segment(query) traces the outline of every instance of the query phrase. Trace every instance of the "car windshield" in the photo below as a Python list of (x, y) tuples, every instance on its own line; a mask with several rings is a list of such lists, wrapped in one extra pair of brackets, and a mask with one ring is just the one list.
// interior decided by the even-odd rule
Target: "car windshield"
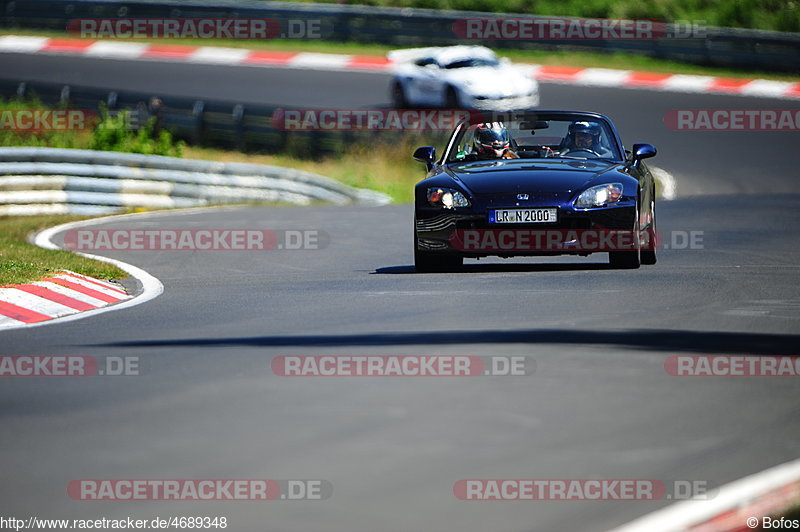
[[(617, 161), (623, 158), (620, 153), (609, 125), (605, 120), (593, 117), (581, 118), (569, 118), (552, 119), (524, 119), (501, 122), (473, 123), (461, 129), (457, 135), (453, 147), (449, 152), (447, 162), (469, 161), (490, 158), (555, 159), (603, 159)], [(510, 146), (506, 154), (488, 154), (481, 148), (481, 136), (488, 129), (495, 131), (506, 131), (510, 140)]]
[(445, 66), (446, 69), (454, 69), (470, 67), (485, 67), (487, 66), (494, 67), (499, 64), (497, 60), (486, 58), (470, 58), (468, 59), (461, 59), (450, 63)]

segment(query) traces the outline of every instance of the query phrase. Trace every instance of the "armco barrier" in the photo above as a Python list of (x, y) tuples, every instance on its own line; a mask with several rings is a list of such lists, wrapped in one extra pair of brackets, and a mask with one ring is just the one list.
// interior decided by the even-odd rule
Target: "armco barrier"
[[(141, 124), (151, 117), (156, 117), (158, 126), (172, 132), (175, 137), (196, 144), (273, 153), (295, 153), (310, 157), (340, 153), (344, 147), (358, 141), (381, 139), (387, 142), (410, 133), (383, 131), (285, 131), (273, 126), (272, 116), (280, 107), (276, 105), (245, 105), (233, 102), (202, 100), (158, 94), (123, 91), (111, 91), (90, 87), (73, 86), (53, 83), (0, 80), (0, 99), (35, 99), (47, 105), (96, 110), (103, 104), (112, 112), (127, 108), (137, 114), (137, 123)], [(425, 142), (429, 142), (432, 136), (447, 134), (439, 132), (425, 132)], [(153, 104), (154, 100), (159, 102), (157, 109)]]
[(326, 177), (293, 169), (264, 165), (180, 159), (169, 157), (84, 150), (41, 148), (0, 148), (0, 215), (38, 214), (49, 213), (99, 214), (115, 212), (132, 207), (159, 208), (259, 202), (278, 202), (305, 204), (317, 201), (338, 204), (357, 203), (378, 205), (389, 203), (391, 198), (379, 192), (349, 187)]
[[(304, 38), (322, 38), (333, 41), (375, 43), (401, 47), (465, 44), (452, 29), (456, 22), (466, 19), (505, 16), (489, 13), (403, 8), (383, 8), (349, 5), (237, 0), (70, 0), (0, 0), (0, 25), (6, 27), (66, 30), (68, 21), (81, 18), (270, 18), (286, 28), (290, 21), (313, 20), (321, 30)], [(729, 28), (702, 27), (686, 38), (619, 40), (469, 40), (469, 44), (482, 44), (497, 48), (561, 50), (570, 49), (643, 54), (666, 59), (722, 66), (796, 72), (800, 69), (800, 34)], [(517, 19), (542, 19), (531, 15), (507, 15)], [(668, 24), (668, 31), (680, 35), (683, 29)]]

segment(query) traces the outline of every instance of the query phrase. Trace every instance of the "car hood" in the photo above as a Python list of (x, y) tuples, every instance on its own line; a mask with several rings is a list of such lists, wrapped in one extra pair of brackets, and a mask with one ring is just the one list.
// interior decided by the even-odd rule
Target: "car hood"
[(554, 162), (523, 160), (500, 160), (496, 161), (481, 161), (458, 164), (452, 164), (445, 169), (448, 174), (465, 185), (468, 190), (477, 195), (490, 195), (494, 197), (507, 195), (515, 197), (517, 193), (524, 193), (541, 199), (566, 201), (577, 191), (587, 187), (594, 183), (599, 184), (604, 182), (613, 175), (615, 179), (621, 177), (613, 171), (621, 165), (602, 161), (581, 160)]
[(447, 72), (447, 76), (451, 81), (460, 85), (472, 94), (481, 95), (509, 96), (532, 91), (536, 82), (530, 77), (525, 75), (513, 67), (500, 67), (480, 67), (453, 69)]

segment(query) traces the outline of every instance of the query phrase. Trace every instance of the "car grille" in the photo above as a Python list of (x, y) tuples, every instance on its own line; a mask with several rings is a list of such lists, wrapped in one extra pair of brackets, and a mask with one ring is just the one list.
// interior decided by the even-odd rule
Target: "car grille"
[(466, 230), (471, 229), (503, 229), (507, 228), (520, 229), (537, 229), (541, 230), (552, 229), (562, 229), (567, 230), (576, 229), (589, 229), (592, 227), (591, 220), (587, 217), (570, 217), (561, 217), (558, 222), (552, 223), (512, 224), (490, 224), (486, 218), (458, 221), (455, 225), (456, 229)]

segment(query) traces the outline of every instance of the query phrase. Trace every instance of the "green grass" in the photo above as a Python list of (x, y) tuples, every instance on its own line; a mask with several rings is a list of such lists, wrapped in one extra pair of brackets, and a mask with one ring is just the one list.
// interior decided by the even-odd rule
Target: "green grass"
[[(647, 71), (661, 73), (707, 75), (740, 78), (759, 78), (782, 81), (800, 81), (800, 74), (778, 73), (755, 69), (737, 69), (712, 67), (659, 59), (641, 55), (620, 53), (611, 54), (573, 51), (555, 51), (499, 49), (498, 54), (515, 62), (574, 67), (598, 67)], [(264, 41), (256, 40), (156, 39), (145, 39), (134, 41), (161, 44), (177, 44), (191, 46), (216, 46), (244, 48), (262, 50), (308, 52), (334, 53), (382, 56), (397, 47), (368, 44), (321, 41), (275, 40)], [(67, 34), (62, 32), (0, 28), (0, 35), (26, 35), (59, 38), (71, 37)]]
[(64, 223), (84, 219), (84, 217), (61, 215), (0, 217), (0, 286), (22, 283), (37, 280), (64, 269), (102, 279), (121, 279), (129, 276), (126, 273), (112, 265), (82, 257), (66, 250), (47, 250), (29, 243), (28, 238), (33, 232)]
[[(64, 269), (91, 276), (106, 279), (128, 277), (126, 273), (111, 265), (83, 257), (66, 250), (46, 250), (29, 243), (27, 239), (34, 232), (59, 224), (82, 219), (82, 217), (61, 215), (0, 217), (0, 286), (33, 281)], [(87, 148), (100, 147), (125, 151), (144, 151), (151, 143), (149, 139), (140, 137), (149, 135), (150, 130), (142, 129), (143, 135), (121, 128), (118, 134), (108, 139), (108, 130), (96, 129), (24, 132), (0, 128), (0, 146), (30, 146), (72, 148)], [(4, 101), (0, 98), (0, 108), (7, 110), (50, 108), (35, 100), (14, 100)], [(159, 139), (170, 149), (174, 148), (170, 135), (169, 139)]]
[[(24, 131), (0, 127), (0, 146), (9, 147), (43, 147), (77, 149), (85, 149), (171, 156), (180, 156), (184, 143), (174, 139), (168, 130), (154, 131), (154, 118), (137, 130), (129, 127), (128, 111), (120, 112), (113, 116), (109, 115), (105, 107), (101, 107), (100, 112), (96, 115), (84, 115), (83, 127), (74, 129), (50, 130), (45, 129)], [(58, 107), (45, 105), (34, 97), (22, 100), (15, 99), (5, 100), (0, 97), (0, 110), (5, 111), (56, 109)]]
[[(6, 147), (15, 146), (46, 147), (75, 148), (82, 148), (87, 147), (91, 139), (91, 125), (87, 123), (87, 129), (58, 130), (22, 131), (0, 127), (0, 146)], [(44, 105), (35, 99), (18, 100), (14, 99), (6, 100), (0, 98), (0, 108), (4, 111), (14, 111), (38, 109), (54, 109), (56, 107)]]
[[(243, 162), (290, 167), (319, 174), (339, 181), (353, 187), (373, 189), (390, 195), (395, 202), (408, 203), (413, 201), (413, 186), (425, 177), (425, 166), (413, 160), (411, 155), (416, 147), (431, 143), (429, 138), (408, 136), (396, 143), (378, 142), (370, 146), (362, 145), (354, 145), (343, 153), (319, 158), (313, 160), (286, 154), (263, 154), (221, 150), (207, 147), (187, 146), (184, 150), (184, 157), (227, 162)], [(438, 145), (437, 151), (444, 146)]]

